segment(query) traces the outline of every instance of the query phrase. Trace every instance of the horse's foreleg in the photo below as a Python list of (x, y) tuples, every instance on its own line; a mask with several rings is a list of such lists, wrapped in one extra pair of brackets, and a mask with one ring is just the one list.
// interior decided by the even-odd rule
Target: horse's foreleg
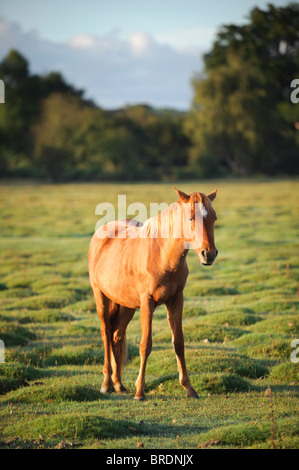
[(109, 393), (112, 389), (112, 383), (111, 376), (112, 372), (111, 363), (111, 344), (112, 340), (111, 335), (111, 325), (109, 315), (109, 299), (102, 294), (102, 292), (96, 292), (95, 296), (97, 311), (101, 321), (101, 334), (104, 346), (104, 365), (103, 369), (104, 379), (101, 388), (101, 393)]
[(183, 297), (183, 292), (180, 292), (177, 296), (166, 303), (168, 314), (168, 319), (171, 331), (172, 331), (172, 339), (173, 345), (177, 358), (179, 373), (179, 377), (180, 383), (186, 391), (188, 397), (194, 397), (198, 398), (198, 395), (191, 385), (189, 377), (187, 371), (185, 359), (184, 344), (184, 339), (182, 325)]
[(112, 327), (112, 367), (113, 371), (112, 375), (112, 379), (115, 391), (119, 393), (126, 392), (126, 390), (121, 381), (121, 374), (123, 362), (123, 358), (125, 353), (125, 332), (128, 324), (134, 315), (135, 309), (131, 309), (126, 307), (120, 306), (119, 311), (116, 318), (113, 322)]
[(140, 369), (138, 377), (136, 383), (136, 393), (134, 398), (137, 400), (145, 400), (145, 372), (147, 359), (151, 351), (152, 345), (152, 318), (155, 307), (155, 305), (152, 299), (146, 298), (141, 304), (140, 310), (141, 312), (141, 331), (140, 354)]

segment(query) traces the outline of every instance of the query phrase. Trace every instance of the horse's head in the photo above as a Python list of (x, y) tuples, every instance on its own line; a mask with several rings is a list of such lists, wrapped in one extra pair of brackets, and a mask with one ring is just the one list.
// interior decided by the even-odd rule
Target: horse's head
[(189, 243), (189, 248), (194, 248), (202, 264), (206, 266), (212, 265), (217, 256), (218, 252), (215, 246), (214, 237), (214, 224), (217, 219), (216, 214), (212, 206), (212, 202), (216, 196), (217, 190), (214, 191), (207, 196), (199, 192), (195, 192), (188, 195), (178, 189), (174, 188), (179, 196), (183, 212), (183, 224), (188, 226), (190, 231), (184, 230), (185, 241)]

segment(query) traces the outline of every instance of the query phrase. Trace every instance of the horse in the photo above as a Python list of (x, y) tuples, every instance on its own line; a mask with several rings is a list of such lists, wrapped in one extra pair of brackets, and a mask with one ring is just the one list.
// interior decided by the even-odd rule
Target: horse
[[(134, 399), (142, 401), (146, 399), (145, 392), (145, 376), (146, 364), (152, 348), (152, 322), (154, 310), (158, 305), (166, 304), (167, 316), (172, 335), (172, 343), (177, 359), (179, 374), (179, 381), (188, 396), (198, 398), (198, 394), (191, 385), (186, 366), (182, 324), (183, 300), (183, 291), (187, 280), (188, 272), (186, 257), (190, 248), (194, 248), (202, 265), (207, 266), (212, 265), (218, 253), (214, 240), (214, 224), (217, 218), (211, 202), (216, 198), (217, 189), (207, 196), (200, 192), (186, 193), (174, 188), (180, 198), (163, 212), (147, 220), (144, 224), (128, 219), (110, 222), (96, 231), (91, 239), (88, 257), (90, 282), (95, 299), (97, 312), (101, 321), (101, 332), (104, 348), (103, 382), (101, 388), (101, 393), (108, 393), (112, 391), (119, 393), (127, 392), (121, 380), (123, 361), (126, 351), (126, 329), (134, 314), (136, 309), (140, 309), (141, 322), (140, 361), (140, 370), (135, 384), (136, 392)], [(196, 217), (199, 206), (201, 211), (201, 217)], [(161, 232), (169, 230), (166, 237)]]

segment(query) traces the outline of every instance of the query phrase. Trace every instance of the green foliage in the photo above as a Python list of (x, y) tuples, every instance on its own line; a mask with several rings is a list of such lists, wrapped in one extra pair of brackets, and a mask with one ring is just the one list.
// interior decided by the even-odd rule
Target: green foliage
[(74, 151), (76, 143), (75, 135), (77, 131), (83, 124), (90, 114), (90, 109), (76, 96), (70, 94), (54, 93), (43, 101), (40, 121), (34, 126), (35, 146), (35, 153), (38, 164), (38, 166), (44, 169), (47, 176), (53, 181), (57, 181), (63, 177), (63, 173), (68, 167), (72, 167), (75, 158)]
[[(0, 157), (0, 169), (3, 174), (15, 176), (29, 176), (38, 177), (43, 176), (49, 172), (49, 158), (54, 159), (53, 155), (45, 154), (45, 165), (34, 161), (34, 155), (36, 143), (33, 129), (42, 117), (43, 102), (52, 94), (61, 92), (66, 96), (82, 97), (82, 92), (67, 84), (59, 73), (51, 73), (45, 76), (31, 75), (28, 62), (17, 50), (11, 50), (0, 64), (0, 76), (5, 84), (6, 104), (0, 107), (0, 138), (1, 142)], [(52, 138), (52, 126), (48, 127), (50, 143)], [(65, 151), (64, 147), (59, 150)]]
[(28, 61), (17, 51), (11, 50), (0, 64), (0, 77), (4, 80), (6, 89), (6, 104), (0, 107), (0, 174), (7, 177), (29, 177), (54, 181), (85, 180), (115, 181), (170, 180), (253, 174), (257, 175), (298, 174), (299, 132), (299, 106), (290, 101), (292, 79), (299, 77), (299, 57), (298, 38), (299, 22), (298, 5), (294, 3), (283, 7), (268, 6), (265, 10), (257, 7), (250, 12), (247, 23), (240, 25), (223, 25), (219, 30), (211, 50), (205, 57), (205, 69), (192, 80), (194, 95), (192, 107), (187, 113), (154, 108), (141, 104), (113, 111), (103, 110), (84, 97), (84, 92), (67, 83), (60, 73), (54, 71), (44, 75), (31, 75)]
[(226, 25), (221, 27), (211, 51), (205, 56), (205, 71), (203, 75), (195, 77), (193, 81), (194, 95), (193, 106), (185, 125), (186, 131), (193, 143), (190, 151), (191, 165), (199, 170), (203, 176), (208, 176), (211, 172), (216, 176), (227, 168), (237, 175), (252, 173), (274, 174), (281, 172), (297, 172), (296, 156), (299, 150), (298, 132), (296, 126), (298, 112), (295, 105), (290, 102), (291, 82), (299, 73), (299, 53), (297, 32), (299, 27), (298, 4), (291, 4), (283, 8), (270, 5), (266, 11), (255, 7), (250, 14), (248, 23), (240, 26)]
[(44, 76), (30, 75), (28, 61), (16, 51), (10, 51), (0, 65), (0, 77), (4, 80), (6, 88), (6, 104), (0, 108), (0, 134), (1, 138), (0, 169), (5, 176), (13, 176), (46, 178), (54, 182), (73, 179), (113, 179), (117, 180), (156, 179), (175, 176), (177, 168), (184, 167), (187, 162), (187, 149), (189, 142), (182, 129), (183, 113), (159, 111), (144, 105), (129, 107), (116, 111), (103, 111), (93, 103), (84, 99), (83, 92), (66, 83), (60, 73), (52, 72)]

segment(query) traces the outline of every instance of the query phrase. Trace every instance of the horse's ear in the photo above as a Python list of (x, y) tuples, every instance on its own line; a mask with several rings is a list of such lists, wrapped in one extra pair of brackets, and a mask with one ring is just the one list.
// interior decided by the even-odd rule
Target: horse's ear
[(212, 201), (216, 198), (217, 193), (217, 189), (214, 190), (214, 191), (210, 193), (207, 197)]
[(177, 193), (180, 199), (184, 202), (189, 202), (189, 196), (183, 192), (174, 187), (174, 189)]

